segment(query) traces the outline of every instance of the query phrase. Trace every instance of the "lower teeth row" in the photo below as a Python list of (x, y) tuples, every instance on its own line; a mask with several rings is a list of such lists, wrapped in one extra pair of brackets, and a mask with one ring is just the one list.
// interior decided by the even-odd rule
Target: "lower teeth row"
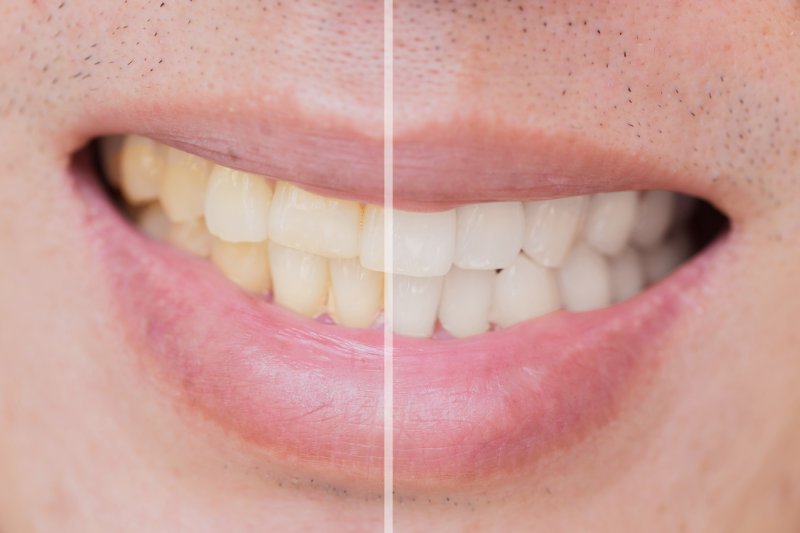
[[(692, 201), (673, 193), (659, 191), (637, 192), (630, 191), (539, 201), (472, 204), (436, 214), (394, 210), (393, 319), (396, 333), (428, 338), (438, 331), (460, 338), (519, 323), (557, 310), (582, 311), (601, 308), (632, 297), (679, 266), (691, 252), (685, 222)], [(377, 206), (315, 195), (290, 184), (223, 167), (142, 137), (106, 138), (101, 146), (105, 170), (110, 182), (119, 187), (142, 232), (212, 261), (226, 277), (249, 292), (272, 297), (277, 304), (307, 317), (327, 317), (344, 326), (366, 328), (373, 326), (383, 310), (385, 266), (383, 259), (383, 209)]]

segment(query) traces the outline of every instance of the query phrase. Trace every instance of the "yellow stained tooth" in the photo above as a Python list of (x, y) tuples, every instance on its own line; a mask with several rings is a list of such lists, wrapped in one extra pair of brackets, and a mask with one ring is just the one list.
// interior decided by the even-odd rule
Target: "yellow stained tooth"
[(269, 239), (279, 244), (330, 258), (352, 258), (358, 256), (361, 218), (361, 207), (357, 202), (321, 196), (304, 190), (286, 182), (277, 182), (270, 213), (269, 230)]
[(113, 135), (104, 137), (100, 139), (100, 158), (104, 174), (109, 184), (118, 189), (121, 183), (121, 170), (120, 166), (121, 160), (121, 152), (125, 137), (120, 135)]
[(273, 290), (275, 302), (282, 306), (299, 314), (309, 317), (315, 317), (325, 311), (325, 303), (328, 290), (328, 259), (323, 257), (280, 245), (270, 241), (269, 246), (269, 257), (273, 280)]
[(153, 239), (162, 241), (166, 240), (171, 227), (171, 222), (163, 210), (160, 204), (156, 202), (140, 208), (135, 215), (137, 227), (146, 235)]
[(266, 293), (270, 288), (270, 271), (268, 247), (267, 241), (252, 243), (232, 243), (215, 238), (211, 252), (211, 259), (227, 278), (246, 290), (255, 293)]
[(272, 189), (264, 177), (253, 174), (215, 165), (210, 174), (205, 200), (205, 219), (210, 233), (228, 242), (259, 242), (267, 239), (270, 204), (272, 197)]
[(120, 155), (120, 178), (122, 193), (128, 202), (135, 205), (146, 203), (158, 199), (165, 164), (164, 147), (152, 140), (138, 135), (129, 135), (125, 138)]
[(366, 328), (372, 324), (380, 312), (382, 306), (383, 292), (383, 273), (366, 269), (362, 267), (358, 258), (351, 259), (330, 259), (331, 292), (333, 297), (328, 299), (332, 317), (338, 323), (345, 326)]
[(206, 257), (210, 254), (212, 241), (212, 237), (209, 233), (203, 220), (199, 219), (186, 222), (172, 224), (168, 233), (167, 240), (172, 244), (194, 255), (201, 257)]
[(167, 146), (166, 152), (164, 176), (161, 186), (159, 197), (165, 211), (173, 222), (183, 222), (198, 219), (204, 215), (206, 189), (212, 163), (200, 157)]

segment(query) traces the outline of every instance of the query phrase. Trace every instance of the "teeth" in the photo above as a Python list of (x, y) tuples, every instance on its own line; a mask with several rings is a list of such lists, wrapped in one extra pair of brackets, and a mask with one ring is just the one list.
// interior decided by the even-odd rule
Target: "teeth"
[(516, 323), (543, 315), (559, 309), (561, 305), (557, 279), (553, 271), (534, 262), (520, 254), (511, 266), (501, 271), (494, 280), (494, 296), (490, 315), (492, 322), (502, 327), (507, 327)]
[(204, 220), (200, 219), (174, 224), (170, 227), (167, 237), (168, 242), (194, 255), (201, 257), (206, 257), (210, 254), (212, 241), (213, 237), (208, 233)]
[(328, 262), (326, 258), (270, 242), (269, 247), (269, 256), (274, 288), (274, 298), (276, 303), (299, 314), (309, 317), (315, 317), (323, 312), (328, 292)]
[(101, 162), (104, 174), (110, 184), (115, 188), (119, 188), (121, 184), (121, 170), (120, 166), (121, 162), (121, 151), (125, 141), (125, 137), (120, 135), (103, 137), (100, 141), (100, 150)]
[(540, 201), (528, 202), (524, 204), (526, 222), (525, 239), (523, 246), (524, 252), (543, 266), (552, 267), (557, 267), (562, 264), (573, 244), (580, 228), (588, 202), (588, 197), (584, 196), (572, 197)]
[(172, 148), (167, 148), (166, 161), (163, 180), (160, 187), (159, 199), (165, 211), (173, 222), (184, 222), (198, 219), (203, 216), (205, 204), (207, 182), (212, 166), (209, 161), (191, 154)]
[(288, 183), (281, 182), (277, 184), (270, 213), (269, 226), (269, 236), (271, 240), (285, 246), (332, 258), (352, 258), (357, 256), (359, 251), (359, 230), (361, 219), (361, 208), (357, 202), (325, 197), (305, 191)]
[(440, 212), (426, 213), (395, 210), (393, 216), (394, 231), (393, 233), (394, 273), (409, 276), (425, 277), (442, 276), (447, 273), (453, 262), (456, 228), (456, 210)]
[(372, 205), (366, 205), (364, 212), (363, 230), (362, 234), (360, 250), (360, 262), (363, 267), (372, 270), (381, 272), (385, 271), (384, 257), (384, 212), (383, 208)]
[(443, 328), (456, 337), (463, 337), (479, 334), (488, 330), (490, 326), (489, 317), (495, 274), (493, 270), (466, 270), (454, 266), (445, 276), (438, 316)]
[(683, 234), (679, 234), (645, 252), (643, 256), (644, 268), (648, 283), (654, 283), (662, 279), (672, 272), (691, 255), (691, 242), (687, 235)]
[(522, 247), (524, 224), (524, 214), (521, 202), (498, 202), (494, 203), (473, 204), (457, 208), (456, 242), (454, 264), (465, 269), (494, 269), (507, 267), (514, 261)]
[(632, 235), (632, 242), (641, 248), (649, 248), (662, 241), (668, 230), (672, 221), (675, 208), (675, 194), (664, 191), (647, 191), (642, 194), (638, 206), (636, 223)]
[(230, 242), (258, 242), (266, 240), (268, 236), (268, 225), (269, 209), (272, 193), (269, 185), (263, 177), (215, 165), (210, 176), (205, 201), (205, 216), (208, 229), (213, 235)]
[(266, 293), (270, 288), (270, 271), (268, 245), (266, 241), (251, 243), (233, 243), (221, 240), (215, 238), (211, 251), (211, 260), (223, 273), (226, 277), (245, 290), (255, 293)]
[(636, 219), (636, 213), (638, 200), (636, 191), (619, 192), (595, 194), (591, 199), (585, 227), (585, 240), (597, 250), (607, 255), (615, 255), (620, 252), (630, 238)]
[(330, 264), (331, 288), (333, 297), (329, 304), (333, 318), (340, 324), (351, 327), (365, 328), (371, 326), (382, 309), (383, 293), (383, 273), (363, 268), (358, 259), (352, 259), (331, 259)]
[(130, 204), (137, 205), (158, 199), (164, 167), (164, 147), (154, 141), (147, 138), (135, 135), (126, 136), (119, 156), (120, 174), (120, 183), (123, 195)]
[(156, 240), (166, 240), (172, 224), (159, 203), (152, 203), (138, 210), (136, 217), (136, 225), (144, 234)]
[(611, 284), (609, 267), (605, 258), (585, 244), (579, 243), (574, 248), (559, 271), (561, 292), (564, 307), (570, 311), (586, 311), (608, 306), (611, 302)]
[(641, 259), (636, 251), (630, 248), (625, 248), (622, 252), (610, 259), (610, 271), (611, 289), (613, 301), (620, 302), (628, 299), (639, 293), (644, 287), (646, 281), (643, 267)]
[(393, 282), (394, 314), (394, 331), (399, 334), (417, 337), (430, 337), (433, 333), (436, 321), (443, 282), (443, 277), (418, 277), (399, 275), (395, 275)]

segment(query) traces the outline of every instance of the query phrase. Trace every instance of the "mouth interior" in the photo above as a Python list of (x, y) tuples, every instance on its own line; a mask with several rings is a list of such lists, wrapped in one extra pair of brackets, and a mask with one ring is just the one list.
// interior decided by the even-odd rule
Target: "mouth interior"
[(385, 275), (394, 276), (394, 331), (401, 335), (438, 338), (467, 337), (510, 326), (560, 310), (578, 312), (607, 307), (634, 297), (671, 273), (721, 235), (729, 227), (727, 218), (705, 201), (669, 191), (623, 191), (545, 200), (476, 203), (436, 212), (394, 211), (394, 264), (384, 264), (383, 207), (311, 193), (287, 182), (232, 169), (136, 135), (105, 137), (94, 144), (100, 174), (112, 201), (143, 234), (214, 264), (221, 274), (250, 295), (336, 327), (381, 328)]

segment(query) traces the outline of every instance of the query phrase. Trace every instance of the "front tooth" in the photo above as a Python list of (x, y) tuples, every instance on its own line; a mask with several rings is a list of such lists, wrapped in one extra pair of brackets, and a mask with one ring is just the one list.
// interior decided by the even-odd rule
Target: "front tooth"
[(143, 233), (153, 239), (162, 241), (166, 240), (171, 227), (171, 222), (159, 203), (155, 202), (144, 207), (138, 210), (136, 214), (136, 225)]
[(559, 274), (562, 300), (566, 309), (572, 311), (585, 311), (608, 306), (611, 302), (611, 283), (609, 267), (605, 258), (584, 243), (579, 243), (573, 249), (560, 269)]
[(212, 165), (209, 161), (194, 155), (172, 148), (168, 146), (166, 157), (164, 176), (161, 186), (159, 197), (165, 211), (173, 222), (183, 222), (197, 219), (203, 216), (205, 205), (206, 188)]
[(522, 246), (524, 223), (524, 215), (521, 202), (496, 202), (481, 204), (470, 204), (456, 209), (457, 222), (454, 264), (465, 269), (482, 269), (491, 270), (506, 267), (514, 261)]
[(269, 258), (273, 281), (273, 289), (275, 302), (299, 314), (309, 317), (315, 317), (323, 312), (328, 290), (328, 262), (326, 258), (270, 242), (269, 247)]
[(213, 237), (208, 233), (204, 220), (200, 219), (173, 224), (168, 233), (167, 239), (171, 244), (192, 254), (201, 257), (206, 257), (210, 254), (212, 241)]
[(543, 266), (552, 267), (557, 267), (562, 264), (573, 244), (580, 228), (588, 202), (588, 196), (578, 196), (548, 200), (525, 202), (524, 206), (526, 223), (525, 238), (523, 245), (524, 252)]
[(367, 204), (364, 210), (364, 217), (360, 250), (360, 262), (363, 267), (370, 270), (383, 272), (385, 271), (384, 256), (384, 208)]
[(211, 260), (222, 272), (226, 277), (247, 291), (255, 293), (266, 293), (270, 287), (270, 271), (268, 247), (267, 241), (251, 243), (232, 243), (215, 238), (211, 251)]
[(356, 202), (320, 196), (285, 182), (279, 182), (276, 187), (270, 212), (269, 231), (270, 240), (286, 246), (331, 258), (352, 258), (357, 256), (359, 251), (359, 228), (361, 220), (361, 206)]
[(611, 289), (613, 301), (620, 302), (628, 299), (638, 294), (644, 288), (645, 282), (645, 275), (641, 259), (638, 253), (628, 246), (619, 254), (610, 259), (610, 269)]
[(492, 322), (501, 327), (507, 327), (519, 322), (533, 318), (558, 310), (562, 306), (556, 278), (552, 270), (542, 266), (520, 254), (511, 266), (501, 271), (494, 280), (494, 290), (492, 306), (490, 315)]
[(393, 318), (394, 331), (399, 334), (418, 337), (430, 337), (433, 333), (442, 290), (443, 276), (427, 277), (419, 277), (399, 275), (395, 275), (393, 282), (394, 314)]
[(414, 212), (393, 210), (393, 249), (394, 259), (392, 272), (407, 276), (432, 277), (445, 275), (452, 265), (455, 246), (456, 224), (456, 210), (438, 212)]
[(691, 242), (687, 235), (683, 234), (679, 234), (672, 237), (665, 242), (658, 245), (653, 248), (646, 251), (643, 256), (644, 270), (649, 283), (654, 283), (661, 280), (672, 272), (691, 255)]
[(675, 203), (675, 194), (667, 191), (649, 191), (642, 193), (637, 211), (637, 220), (632, 235), (632, 243), (644, 248), (650, 248), (662, 240), (670, 226), (674, 215)]
[(165, 160), (163, 146), (148, 138), (136, 135), (129, 135), (125, 138), (120, 155), (120, 183), (123, 194), (129, 203), (136, 205), (152, 201), (158, 198), (163, 174)]
[(380, 312), (383, 298), (383, 273), (363, 268), (357, 258), (351, 259), (331, 259), (330, 264), (330, 272), (332, 292), (332, 315), (336, 322), (344, 326), (366, 328), (373, 323)]
[(489, 329), (489, 316), (495, 272), (491, 270), (467, 270), (454, 266), (445, 276), (438, 316), (443, 328), (456, 337), (463, 337), (483, 333)]
[(585, 240), (597, 250), (607, 255), (615, 255), (620, 252), (630, 238), (636, 219), (636, 213), (638, 201), (637, 192), (633, 191), (621, 191), (623, 192), (604, 193), (596, 194), (591, 198), (585, 226)]
[(213, 235), (230, 242), (258, 242), (266, 240), (268, 236), (269, 207), (272, 196), (271, 188), (264, 177), (215, 165), (210, 175), (205, 200), (205, 218), (209, 230)]

